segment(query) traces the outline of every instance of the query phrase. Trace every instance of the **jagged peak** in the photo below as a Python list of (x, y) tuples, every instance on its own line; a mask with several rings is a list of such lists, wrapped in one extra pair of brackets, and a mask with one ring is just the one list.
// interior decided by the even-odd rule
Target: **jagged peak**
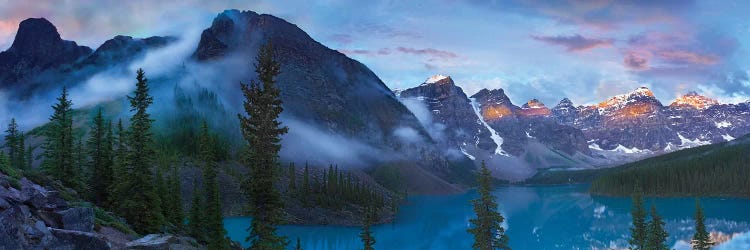
[(546, 108), (546, 106), (541, 102), (537, 99), (532, 99), (530, 100), (521, 107), (525, 109), (542, 108)]
[(436, 83), (441, 84), (453, 84), (453, 81), (450, 76), (446, 75), (438, 74), (436, 75), (434, 75), (428, 78), (422, 85), (432, 84)]
[(574, 105), (572, 101), (568, 98), (566, 97), (559, 101), (558, 104), (554, 107), (574, 107)]
[[(60, 35), (57, 29), (51, 22), (44, 18), (29, 18), (20, 22), (18, 28), (16, 35), (12, 44), (8, 51), (22, 55), (35, 56), (48, 56), (48, 53), (60, 53), (67, 48), (72, 48), (79, 47), (75, 42), (63, 40)], [(85, 50), (91, 50), (86, 46), (79, 46)]]
[(654, 96), (653, 92), (647, 87), (643, 86), (638, 88), (629, 94), (632, 96), (633, 95), (637, 95), (654, 97)]
[(675, 107), (691, 107), (697, 109), (705, 109), (711, 107), (711, 106), (721, 104), (717, 100), (701, 95), (694, 91), (689, 91), (684, 95), (677, 98), (669, 105)]

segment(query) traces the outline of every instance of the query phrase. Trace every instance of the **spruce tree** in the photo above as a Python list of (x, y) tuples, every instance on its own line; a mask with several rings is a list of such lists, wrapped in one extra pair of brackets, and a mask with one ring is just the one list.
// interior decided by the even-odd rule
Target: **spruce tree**
[(302, 250), (302, 249), (299, 237), (297, 237), (296, 244), (296, 245), (294, 249), (295, 250)]
[(250, 84), (241, 84), (241, 89), (245, 99), (243, 103), (245, 115), (238, 114), (242, 134), (248, 144), (247, 149), (243, 156), (244, 163), (249, 166), (249, 178), (243, 182), (244, 189), (250, 203), (252, 220), (248, 239), (251, 243), (251, 249), (283, 249), (288, 244), (285, 237), (277, 235), (276, 230), (281, 218), (283, 204), (279, 194), (275, 187), (278, 176), (279, 163), (278, 154), (281, 148), (281, 136), (287, 132), (287, 127), (282, 126), (278, 118), (283, 110), (280, 95), (280, 91), (276, 85), (275, 78), (280, 72), (280, 64), (275, 60), (273, 50), (270, 43), (261, 47), (256, 60), (256, 70), (260, 82), (252, 80)]
[(631, 249), (638, 250), (645, 249), (647, 236), (646, 211), (643, 205), (642, 190), (641, 192), (640, 186), (636, 183), (635, 191), (632, 196), (632, 203), (631, 214), (632, 218), (631, 237), (629, 240), (629, 244), (631, 245)]
[(291, 162), (289, 166), (289, 190), (292, 194), (296, 189), (296, 172), (295, 167), (293, 162)]
[(123, 205), (127, 194), (127, 190), (125, 190), (126, 180), (128, 176), (127, 161), (128, 148), (127, 143), (127, 131), (123, 128), (122, 120), (118, 120), (117, 126), (116, 137), (113, 137), (113, 145), (114, 145), (112, 170), (113, 174), (113, 180), (108, 189), (110, 194), (109, 195), (108, 206), (116, 211), (121, 215), (123, 211)]
[(302, 182), (303, 189), (303, 193), (306, 195), (310, 193), (309, 173), (309, 168), (307, 162), (306, 162), (303, 174), (303, 184)]
[(44, 154), (43, 169), (51, 176), (61, 181), (65, 185), (69, 187), (76, 187), (75, 183), (78, 179), (76, 170), (73, 165), (74, 161), (73, 151), (74, 147), (72, 111), (72, 102), (68, 98), (67, 88), (63, 87), (60, 97), (57, 98), (58, 103), (52, 106), (54, 111), (51, 117), (47, 128), (45, 132), (46, 140), (44, 144)]
[(17, 160), (18, 152), (18, 142), (20, 133), (15, 118), (12, 118), (10, 122), (6, 131), (5, 140), (5, 148), (7, 148), (9, 161), (9, 166), (14, 168), (18, 168), (18, 158)]
[(201, 127), (199, 138), (199, 149), (200, 157), (204, 164), (203, 174), (206, 199), (205, 203), (206, 207), (205, 213), (208, 247), (210, 249), (224, 249), (228, 247), (228, 243), (225, 237), (226, 232), (224, 228), (219, 188), (217, 178), (217, 164), (211, 136), (208, 129), (206, 121), (204, 120)]
[(472, 200), (474, 211), (477, 217), (470, 219), (471, 226), (467, 231), (474, 236), (473, 249), (485, 250), (500, 249), (511, 249), (508, 245), (508, 238), (503, 227), (501, 225), (505, 218), (498, 212), (498, 205), (495, 198), (491, 193), (493, 189), (491, 173), (483, 160), (478, 175), (478, 182), (479, 186), (477, 190), (479, 198)]
[(711, 249), (709, 248), (715, 244), (711, 240), (708, 232), (704, 223), (704, 215), (698, 199), (696, 199), (695, 205), (696, 209), (695, 216), (695, 229), (696, 231), (692, 239), (692, 249), (701, 250), (706, 250)]
[(182, 231), (184, 227), (184, 215), (182, 203), (181, 186), (181, 182), (179, 172), (176, 165), (172, 167), (172, 172), (168, 178), (168, 182), (169, 198), (167, 201), (169, 205), (169, 213), (166, 213), (168, 221), (175, 226), (175, 231)]
[(109, 199), (109, 194), (108, 187), (112, 185), (112, 171), (110, 151), (111, 145), (108, 138), (111, 136), (111, 130), (107, 127), (107, 123), (104, 119), (100, 108), (93, 120), (90, 131), (90, 136), (87, 142), (88, 148), (89, 164), (92, 174), (92, 178), (90, 178), (90, 185), (93, 190), (93, 195), (94, 203), (101, 206)]
[(374, 238), (370, 229), (372, 222), (372, 208), (368, 206), (365, 209), (363, 219), (362, 228), (360, 234), (360, 238), (363, 244), (364, 250), (374, 250), (374, 245), (376, 242)]
[(647, 238), (646, 245), (645, 249), (652, 250), (666, 250), (670, 248), (667, 246), (667, 242), (668, 234), (664, 227), (665, 223), (661, 217), (657, 212), (655, 207), (653, 203), (652, 204), (650, 210), (651, 221), (648, 224), (648, 233)]
[(202, 198), (203, 194), (198, 187), (198, 182), (194, 178), (193, 183), (193, 195), (190, 209), (189, 213), (188, 224), (188, 229), (191, 236), (202, 242), (207, 242), (206, 231), (206, 224), (204, 212), (204, 202)]
[(155, 152), (152, 147), (153, 140), (152, 136), (150, 115), (147, 110), (154, 100), (149, 93), (148, 81), (143, 70), (139, 68), (136, 79), (136, 89), (132, 96), (127, 96), (131, 106), (131, 111), (136, 111), (130, 119), (131, 124), (128, 136), (128, 144), (126, 176), (121, 194), (124, 194), (123, 215), (130, 224), (139, 232), (159, 232), (164, 224), (164, 219), (161, 209), (161, 202), (154, 184), (154, 177), (152, 170)]
[(19, 169), (29, 169), (28, 164), (26, 160), (26, 151), (25, 140), (25, 136), (23, 132), (19, 132), (16, 148), (17, 153), (15, 159), (16, 163), (16, 167)]

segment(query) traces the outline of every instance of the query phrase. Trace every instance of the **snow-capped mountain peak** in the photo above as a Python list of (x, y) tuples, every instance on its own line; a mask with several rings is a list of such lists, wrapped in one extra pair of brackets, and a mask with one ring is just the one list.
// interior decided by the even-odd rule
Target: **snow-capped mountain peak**
[(450, 76), (446, 75), (438, 74), (430, 77), (423, 83), (426, 84), (431, 84), (443, 81), (443, 80), (450, 79)]
[(693, 91), (692, 91), (674, 100), (669, 106), (676, 107), (689, 107), (697, 109), (705, 109), (720, 103), (717, 100), (701, 95)]

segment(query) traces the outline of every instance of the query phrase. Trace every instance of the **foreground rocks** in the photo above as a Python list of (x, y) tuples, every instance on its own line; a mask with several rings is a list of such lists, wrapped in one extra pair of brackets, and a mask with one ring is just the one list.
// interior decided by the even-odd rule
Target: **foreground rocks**
[(191, 238), (172, 235), (151, 235), (138, 239), (134, 236), (109, 227), (96, 227), (95, 222), (95, 213), (92, 207), (71, 207), (69, 203), (60, 197), (59, 193), (36, 184), (25, 178), (15, 181), (6, 175), (0, 174), (0, 226), (0, 249), (146, 249), (150, 250), (163, 249), (206, 249)]

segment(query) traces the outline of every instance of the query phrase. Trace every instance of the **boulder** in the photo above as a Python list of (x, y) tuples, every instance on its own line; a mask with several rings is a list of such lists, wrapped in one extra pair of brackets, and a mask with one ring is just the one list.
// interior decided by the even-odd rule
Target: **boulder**
[(195, 250), (206, 249), (205, 247), (197, 243), (195, 239), (188, 237), (183, 237), (167, 234), (149, 234), (142, 238), (133, 241), (126, 244), (126, 249), (137, 250)]
[(94, 233), (60, 229), (53, 229), (49, 229), (56, 239), (51, 242), (49, 246), (44, 246), (45, 249), (103, 249), (101, 250), (111, 249), (110, 244), (101, 236)]
[(58, 212), (60, 214), (62, 223), (62, 228), (68, 230), (72, 230), (86, 232), (93, 232), (94, 226), (94, 212), (93, 208), (87, 207), (77, 207), (71, 208)]

